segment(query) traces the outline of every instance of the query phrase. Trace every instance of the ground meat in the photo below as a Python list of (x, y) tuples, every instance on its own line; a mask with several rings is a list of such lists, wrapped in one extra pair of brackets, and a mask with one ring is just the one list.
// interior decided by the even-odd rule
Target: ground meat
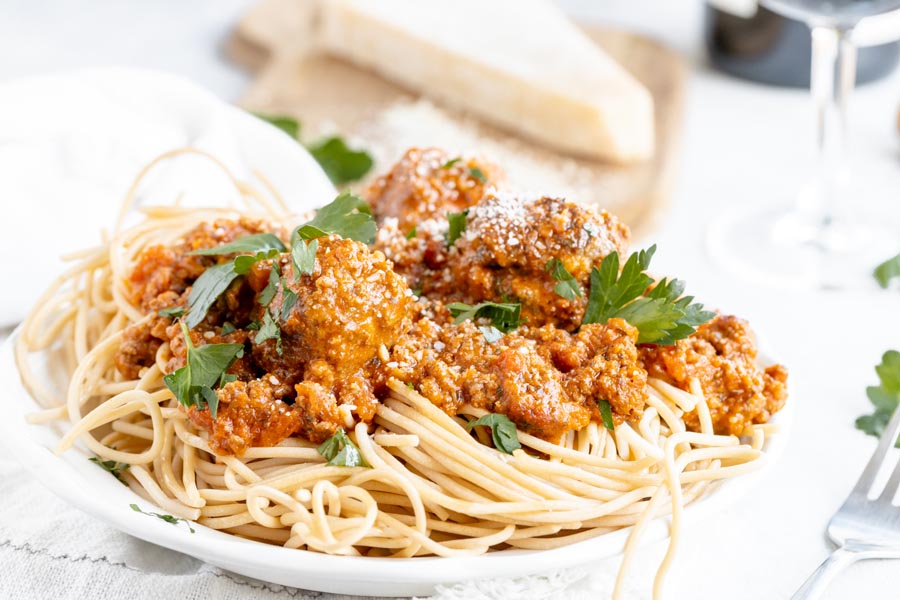
[(213, 420), (208, 410), (189, 409), (189, 417), (196, 426), (209, 432), (209, 443), (212, 450), (218, 454), (241, 456), (249, 447), (262, 446), (274, 446), (301, 429), (303, 422), (302, 412), (275, 397), (272, 386), (264, 378), (247, 383), (242, 381), (230, 383), (217, 391), (219, 402), (217, 417)]
[[(718, 316), (714, 320), (698, 329), (697, 333), (670, 346), (649, 346), (641, 348), (641, 359), (650, 376), (659, 378), (688, 391), (692, 380), (696, 379), (700, 384), (710, 410), (715, 433), (740, 435), (749, 424), (767, 422), (773, 414), (782, 408), (787, 396), (786, 389), (787, 371), (779, 364), (763, 369), (756, 364), (757, 352), (754, 337), (746, 322), (733, 316)], [(694, 430), (699, 429), (699, 421), (695, 412), (684, 415), (687, 425)]]
[(122, 341), (114, 357), (116, 367), (125, 379), (137, 379), (142, 369), (150, 366), (154, 363), (156, 353), (162, 342), (152, 335), (152, 321), (137, 325), (132, 325), (124, 331)]
[(130, 275), (129, 281), (132, 301), (139, 304), (144, 310), (149, 310), (152, 302), (160, 295), (169, 292), (180, 294), (209, 267), (217, 263), (218, 257), (194, 255), (189, 253), (195, 250), (209, 248), (231, 242), (238, 237), (269, 231), (279, 234), (284, 238), (284, 233), (279, 229), (261, 221), (244, 218), (236, 220), (219, 219), (211, 223), (201, 223), (191, 230), (181, 239), (171, 246), (151, 246), (142, 252)]
[[(282, 356), (278, 354), (275, 340), (253, 347), (254, 358), (268, 371), (278, 370), (278, 364), (297, 374), (302, 373), (304, 361), (319, 357), (335, 368), (339, 378), (359, 370), (375, 357), (381, 346), (390, 347), (411, 327), (411, 309), (414, 299), (403, 279), (392, 271), (390, 263), (381, 252), (373, 252), (361, 243), (333, 236), (319, 239), (314, 273), (295, 280), (290, 263), (284, 269), (284, 281), (298, 299), (281, 323)], [(284, 294), (280, 288), (268, 308), (274, 314), (282, 314)]]
[[(553, 197), (524, 200), (495, 191), (496, 167), (471, 159), (458, 160), (438, 150), (413, 150), (366, 192), (381, 225), (373, 248), (335, 236), (319, 237), (314, 272), (295, 277), (290, 252), (257, 261), (248, 273), (236, 278), (189, 333), (192, 345), (234, 343), (245, 349), (227, 371), (238, 378), (218, 390), (218, 416), (213, 420), (208, 409), (188, 408), (191, 423), (206, 431), (214, 453), (242, 455), (251, 446), (272, 446), (293, 435), (319, 444), (340, 429), (372, 421), (392, 378), (407, 383), (449, 415), (457, 415), (465, 404), (507, 416), (522, 430), (550, 441), (602, 419), (598, 401), (608, 401), (617, 425), (642, 418), (649, 375), (687, 389), (695, 378), (704, 390), (717, 432), (741, 434), (748, 424), (766, 422), (786, 401), (786, 372), (782, 366), (756, 367), (756, 345), (747, 324), (733, 317), (720, 317), (672, 347), (637, 346), (638, 330), (619, 318), (603, 324), (580, 325), (589, 293), (591, 272), (612, 252), (627, 253), (628, 230), (609, 214)], [(114, 361), (122, 376), (133, 379), (154, 362), (160, 344), (168, 344), (167, 374), (186, 365), (187, 346), (177, 319), (156, 315), (160, 309), (186, 306), (195, 280), (207, 269), (234, 256), (197, 256), (192, 250), (220, 245), (246, 235), (270, 230), (286, 241), (287, 233), (278, 226), (243, 219), (200, 224), (170, 246), (149, 246), (138, 258), (129, 279), (131, 299), (151, 318), (126, 330)], [(446, 304), (456, 301), (472, 304), (484, 301), (521, 303), (522, 326), (489, 343), (485, 333), (489, 319), (456, 323)], [(568, 300), (559, 294), (548, 266), (555, 259), (568, 271), (581, 295)], [(463, 235), (450, 244), (446, 213), (469, 210)], [(259, 335), (266, 324), (276, 324), (274, 338)], [(684, 416), (689, 428), (699, 428), (695, 412)]]
[(423, 312), (433, 313), (416, 320), (412, 330), (392, 350), (389, 361), (378, 369), (376, 378), (385, 381), (392, 378), (411, 383), (418, 392), (449, 414), (456, 414), (464, 403), (508, 416), (523, 430), (549, 440), (556, 440), (567, 431), (583, 427), (593, 418), (600, 422), (598, 399), (608, 400), (619, 422), (637, 419), (642, 415), (647, 374), (640, 365), (636, 343), (637, 329), (616, 318), (605, 325), (587, 325), (575, 336), (554, 327), (522, 328), (493, 343), (487, 342), (482, 331), (469, 321), (456, 325), (450, 323), (442, 306), (431, 306), (425, 301)]
[(418, 226), (421, 222), (438, 217), (445, 219), (448, 212), (459, 212), (478, 202), (483, 196), (486, 190), (502, 178), (498, 167), (476, 158), (453, 156), (437, 148), (422, 149), (411, 148), (387, 174), (378, 178), (363, 194), (372, 207), (374, 214), (381, 223), (387, 217), (397, 218), (399, 229), (406, 234)]
[[(508, 300), (521, 302), (523, 319), (530, 325), (552, 324), (568, 329), (576, 328), (583, 316), (591, 270), (613, 251), (623, 254), (627, 251), (628, 229), (605, 211), (598, 212), (578, 204), (560, 199), (545, 197), (527, 201), (505, 194), (497, 194), (487, 198), (470, 210), (466, 231), (455, 245), (458, 255), (452, 253), (448, 261), (450, 276), (455, 288), (471, 302)], [(552, 259), (559, 260), (580, 286), (581, 296), (568, 300), (555, 292), (556, 281), (548, 270)]]

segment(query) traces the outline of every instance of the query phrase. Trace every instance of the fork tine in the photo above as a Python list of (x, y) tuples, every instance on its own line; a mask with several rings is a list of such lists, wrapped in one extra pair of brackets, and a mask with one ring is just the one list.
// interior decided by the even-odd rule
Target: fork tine
[[(852, 491), (851, 496), (858, 495), (867, 496), (888, 452), (895, 444), (900, 433), (900, 410), (895, 409), (894, 413), (881, 437), (878, 445), (876, 449)], [(894, 481), (894, 475), (890, 478)], [(896, 483), (894, 487), (896, 490)]]
[(900, 460), (898, 460), (887, 483), (879, 496), (878, 496), (877, 501), (881, 503), (891, 504), (894, 497), (900, 484)]

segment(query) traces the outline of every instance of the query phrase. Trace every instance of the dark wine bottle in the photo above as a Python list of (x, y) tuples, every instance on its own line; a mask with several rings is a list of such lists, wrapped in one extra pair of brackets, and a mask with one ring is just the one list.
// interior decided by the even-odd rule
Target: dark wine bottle
[[(808, 87), (810, 83), (811, 40), (809, 27), (804, 23), (786, 18), (760, 6), (752, 17), (739, 16), (706, 4), (704, 24), (706, 46), (712, 64), (721, 71), (749, 80), (781, 86)], [(885, 44), (860, 48), (857, 61), (857, 85), (879, 79), (893, 71), (900, 59), (900, 43), (893, 42)]]

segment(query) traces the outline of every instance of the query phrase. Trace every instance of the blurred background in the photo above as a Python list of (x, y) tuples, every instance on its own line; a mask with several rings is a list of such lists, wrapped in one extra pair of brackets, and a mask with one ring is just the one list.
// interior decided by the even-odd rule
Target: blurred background
[[(660, 245), (653, 269), (687, 280), (689, 294), (748, 319), (791, 372), (792, 398), (799, 402), (791, 449), (765, 486), (726, 513), (724, 519), (692, 531), (672, 597), (719, 597), (716, 590), (728, 589), (745, 598), (786, 597), (830, 550), (821, 530), (854, 481), (875, 440), (854, 429), (854, 419), (871, 408), (863, 393), (883, 350), (900, 345), (896, 290), (880, 291), (871, 273), (876, 265), (900, 252), (900, 167), (898, 39), (900, 28), (897, 15), (860, 23), (856, 38), (828, 36), (860, 16), (853, 11), (890, 12), (900, 8), (900, 0), (833, 0), (831, 18), (805, 12), (815, 0), (771, 0), (767, 5), (799, 18), (820, 19), (819, 102), (810, 95), (810, 28), (758, 8), (753, 0), (716, 0), (715, 5), (695, 0), (560, 0), (556, 3), (603, 48), (646, 86), (655, 99), (656, 148), (650, 160), (622, 167), (585, 159), (557, 156), (551, 164), (531, 147), (459, 116), (446, 116), (439, 101), (407, 99), (402, 111), (349, 117), (327, 114), (332, 105), (303, 105), (304, 88), (291, 83), (302, 71), (271, 46), (302, 43), (291, 19), (273, 21), (257, 9), (273, 0), (41, 0), (0, 0), (0, 84), (28, 76), (99, 66), (149, 67), (181, 75), (226, 101), (269, 114), (289, 114), (303, 121), (303, 138), (343, 134), (351, 146), (370, 151), (376, 163), (371, 173), (383, 172), (399, 157), (397, 146), (410, 142), (475, 146), (460, 150), (489, 153), (511, 176), (611, 208), (635, 229), (633, 248)], [(896, 576), (896, 564), (870, 561), (835, 583), (832, 598), (891, 597), (884, 583)], [(821, 234), (832, 222), (822, 210), (823, 197), (845, 219), (878, 226), (836, 241)], [(855, 62), (861, 83), (844, 103), (852, 83), (839, 77)], [(733, 542), (721, 557), (711, 556), (723, 539)], [(835, 104), (846, 104), (846, 127), (835, 112)], [(834, 256), (846, 251), (847, 271)], [(696, 581), (705, 581), (705, 595), (697, 595)], [(740, 569), (746, 590), (734, 582)], [(38, 288), (51, 277), (41, 272)], [(855, 60), (849, 47), (862, 47)], [(286, 2), (297, 9), (309, 2)], [(8, 193), (0, 203), (16, 202)]]

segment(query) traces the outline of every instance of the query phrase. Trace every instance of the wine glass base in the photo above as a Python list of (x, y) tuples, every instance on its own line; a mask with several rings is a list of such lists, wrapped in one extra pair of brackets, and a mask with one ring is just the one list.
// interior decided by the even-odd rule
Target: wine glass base
[(715, 261), (728, 271), (762, 285), (795, 289), (859, 290), (874, 289), (877, 285), (872, 275), (874, 267), (898, 252), (898, 235), (888, 225), (875, 222), (828, 222), (812, 219), (796, 211), (752, 207), (727, 213), (711, 223), (707, 238), (708, 250)]

